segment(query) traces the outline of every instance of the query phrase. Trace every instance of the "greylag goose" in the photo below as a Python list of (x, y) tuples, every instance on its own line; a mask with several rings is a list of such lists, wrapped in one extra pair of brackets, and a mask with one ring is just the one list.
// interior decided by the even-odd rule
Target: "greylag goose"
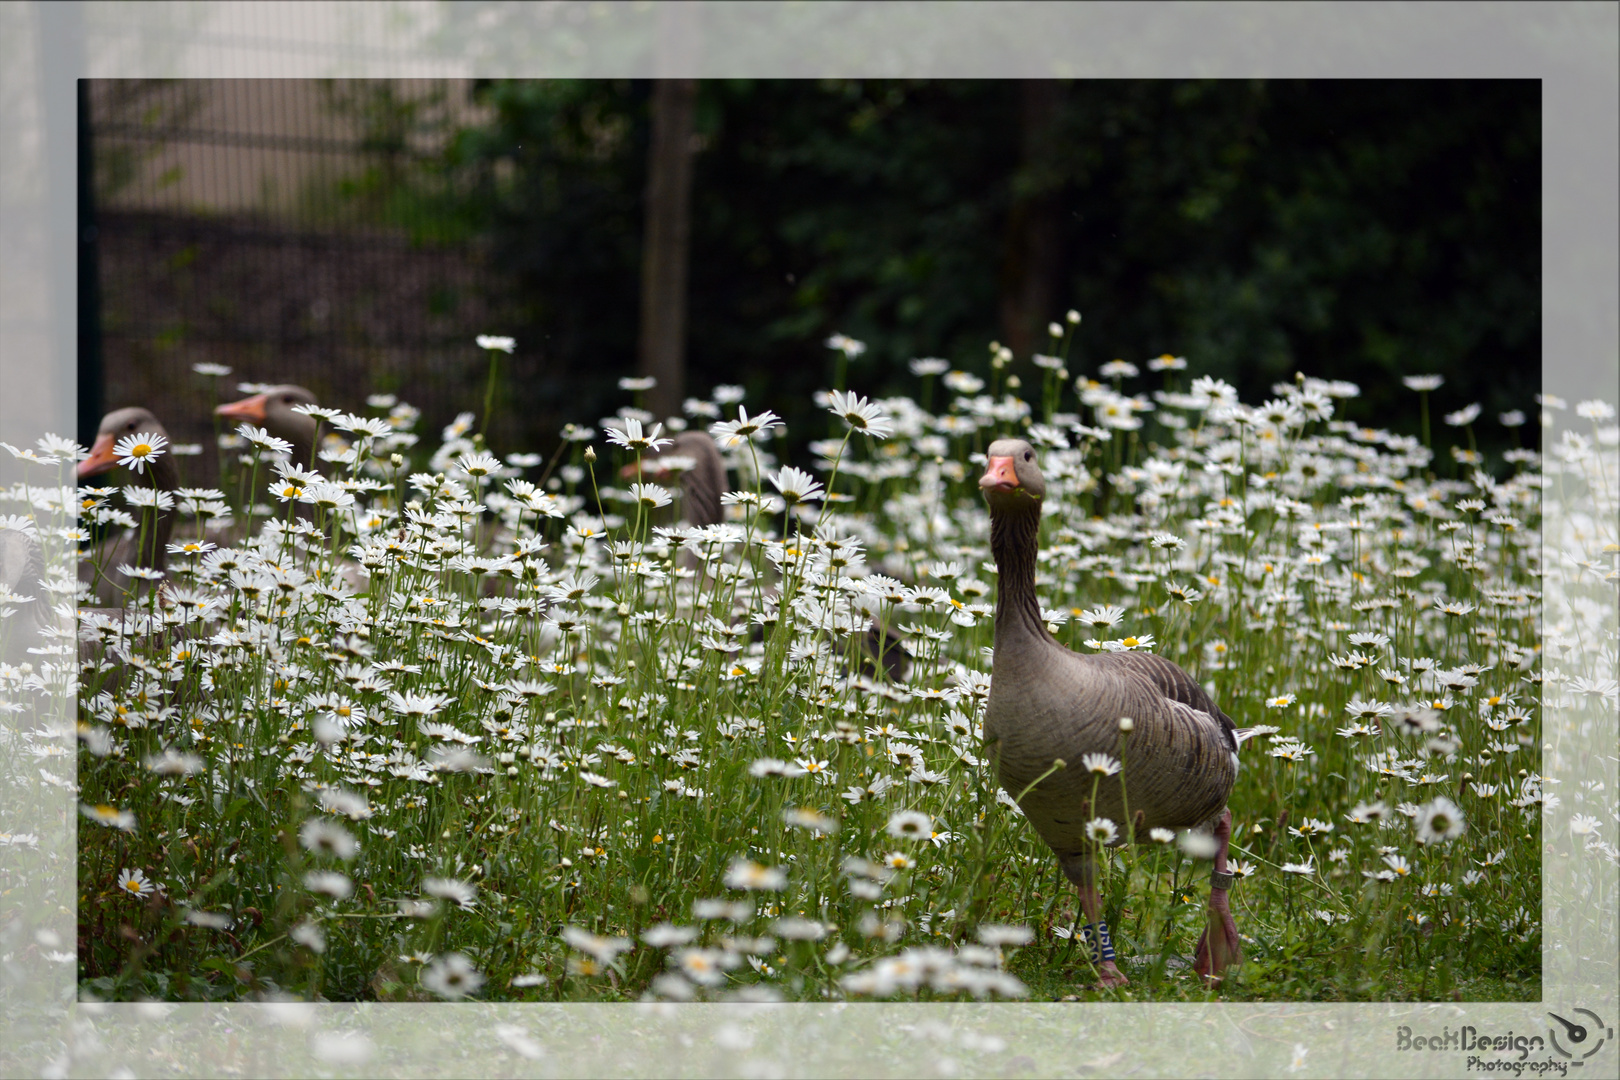
[[(172, 453), (163, 452), (149, 459), (150, 481), (140, 480), (141, 487), (149, 484), (171, 504), (165, 509), (160, 504), (150, 525), (144, 530), (136, 528), (105, 544), (92, 560), (80, 561), (80, 579), (89, 584), (99, 607), (120, 608), (140, 590), (139, 582), (118, 569), (122, 565), (163, 572), (167, 561), (167, 549), (177, 517), (172, 493), (179, 487), (179, 478)], [(167, 431), (149, 410), (131, 406), (105, 415), (88, 457), (76, 465), (79, 482), (117, 468), (120, 458), (114, 447), (125, 436), (156, 435), (167, 441)]]
[[(667, 463), (671, 459), (686, 459), (693, 463), (680, 474), (682, 493), (682, 519), (689, 524), (700, 527), (718, 524), (724, 520), (721, 498), (726, 489), (727, 471), (725, 462), (714, 439), (705, 431), (684, 431), (675, 436), (671, 445), (641, 459), (641, 475), (648, 480), (664, 479), (671, 470)], [(874, 621), (869, 627), (861, 643), (864, 656), (860, 666), (863, 675), (874, 676), (879, 665), (891, 680), (903, 683), (909, 675), (910, 658), (902, 648), (900, 638)], [(632, 463), (621, 470), (622, 478), (636, 477), (636, 465)]]
[[(136, 609), (128, 608), (130, 601), (151, 591), (152, 583), (125, 573), (120, 566), (163, 572), (166, 568), (169, 544), (178, 512), (172, 497), (180, 482), (172, 453), (164, 452), (146, 458), (150, 478), (138, 477), (134, 485), (153, 488), (160, 496), (169, 496), (166, 509), (160, 502), (145, 530), (138, 527), (102, 545), (92, 558), (80, 560), (79, 578), (91, 587), (92, 602), (78, 607), (80, 631), (78, 650), (80, 663), (102, 665), (100, 674), (93, 677), (84, 669), (82, 689), (116, 690), (130, 674), (126, 666), (108, 653), (103, 644), (82, 631), (101, 617), (128, 628), (147, 619)], [(105, 415), (88, 456), (75, 469), (80, 482), (115, 469), (122, 458), (118, 449), (130, 435), (156, 436), (167, 442), (167, 431), (149, 410), (132, 406)], [(164, 645), (172, 643), (172, 636), (165, 633), (157, 638)], [(151, 636), (149, 627), (138, 632)]]
[[(1092, 953), (1103, 987), (1129, 982), (1116, 965), (1094, 878), (1094, 838), (1088, 835), (1088, 822), (1105, 817), (1118, 831), (1111, 844), (1144, 837), (1154, 828), (1212, 833), (1216, 843), (1207, 929), (1199, 941), (1194, 969), (1212, 982), (1241, 960), (1241, 945), (1226, 897), (1233, 880), (1226, 863), (1231, 824), (1227, 802), (1237, 776), (1239, 737), (1234, 725), (1186, 671), (1158, 655), (1133, 651), (1080, 655), (1059, 644), (1047, 631), (1034, 586), (1044, 481), (1032, 446), (1019, 439), (1000, 439), (988, 448), (988, 467), (980, 482), (991, 514), (991, 545), (998, 572), (992, 678), (984, 729), (987, 756), (995, 765), (1000, 783), (1055, 854), (1065, 875), (1078, 887)], [(1123, 744), (1123, 775), (1106, 774), (1120, 759)]]
[(216, 406), (216, 416), (241, 422), (251, 422), (262, 427), (271, 435), (291, 443), (293, 447), (290, 457), (294, 465), (307, 469), (317, 469), (314, 452), (318, 428), (316, 417), (292, 411), (297, 406), (313, 406), (319, 404), (314, 394), (300, 385), (282, 384), (238, 401)]

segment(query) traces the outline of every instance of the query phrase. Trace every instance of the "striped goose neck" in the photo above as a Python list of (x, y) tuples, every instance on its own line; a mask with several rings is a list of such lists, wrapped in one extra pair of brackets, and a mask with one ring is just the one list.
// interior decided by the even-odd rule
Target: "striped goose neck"
[(993, 509), (991, 524), (991, 548), (998, 571), (998, 588), (995, 618), (995, 649), (999, 655), (1005, 644), (1026, 640), (1054, 641), (1047, 629), (1041, 615), (1035, 587), (1035, 574), (1040, 518), (1040, 503), (1033, 499), (1019, 499), (1012, 505)]

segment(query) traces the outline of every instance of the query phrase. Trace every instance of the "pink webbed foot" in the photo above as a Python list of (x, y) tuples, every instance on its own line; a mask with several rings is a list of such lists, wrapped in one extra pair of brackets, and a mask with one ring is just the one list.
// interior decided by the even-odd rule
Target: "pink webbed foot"
[(1119, 970), (1114, 961), (1104, 960), (1097, 965), (1099, 978), (1095, 988), (1099, 990), (1106, 990), (1115, 987), (1129, 984), (1129, 979)]

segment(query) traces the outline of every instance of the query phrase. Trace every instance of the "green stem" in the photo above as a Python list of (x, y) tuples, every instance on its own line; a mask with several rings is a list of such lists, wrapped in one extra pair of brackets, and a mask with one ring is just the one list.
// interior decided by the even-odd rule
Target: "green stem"
[(482, 421), (479, 430), (480, 438), (486, 434), (493, 406), (494, 394), (497, 379), (498, 357), (498, 351), (491, 349), (489, 353), (489, 368), (485, 394)]

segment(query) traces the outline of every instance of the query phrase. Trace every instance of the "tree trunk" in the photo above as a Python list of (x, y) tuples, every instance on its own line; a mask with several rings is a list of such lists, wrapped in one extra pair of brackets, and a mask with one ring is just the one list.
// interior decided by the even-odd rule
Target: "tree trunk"
[(1064, 85), (1054, 80), (1022, 80), (1019, 87), (1019, 124), (1022, 142), (1019, 168), (1014, 178), (1001, 277), (999, 317), (1003, 342), (1020, 358), (1046, 349), (1049, 343), (1044, 327), (1057, 316), (1055, 290), (1060, 266), (1058, 176), (1050, 164), (1053, 123), (1061, 107)]
[(646, 195), (646, 222), (643, 246), (641, 313), (638, 369), (641, 375), (655, 378), (658, 382), (645, 400), (658, 419), (678, 414), (684, 397), (685, 349), (692, 165), (693, 108), (697, 84), (691, 79), (656, 79), (651, 105), (652, 127)]

